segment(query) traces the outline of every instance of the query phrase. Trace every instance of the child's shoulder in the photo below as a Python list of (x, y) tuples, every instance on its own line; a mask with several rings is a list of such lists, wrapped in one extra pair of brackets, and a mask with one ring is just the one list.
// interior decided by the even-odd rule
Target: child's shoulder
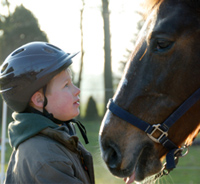
[(70, 151), (60, 143), (53, 139), (49, 137), (42, 134), (39, 134), (25, 141), (19, 145), (18, 149), (21, 155), (29, 155), (30, 158), (37, 158), (37, 160), (50, 160), (55, 159), (57, 159), (55, 160), (66, 159), (67, 154), (69, 157), (69, 153)]

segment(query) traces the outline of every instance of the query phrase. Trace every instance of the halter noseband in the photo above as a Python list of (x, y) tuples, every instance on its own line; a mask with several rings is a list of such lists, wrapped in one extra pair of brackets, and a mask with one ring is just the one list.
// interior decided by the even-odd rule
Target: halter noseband
[[(131, 124), (147, 133), (147, 134), (154, 142), (162, 144), (165, 148), (167, 148), (169, 151), (166, 156), (166, 164), (163, 170), (163, 173), (165, 168), (168, 172), (171, 170), (176, 167), (176, 162), (178, 158), (174, 158), (183, 155), (179, 152), (182, 152), (182, 148), (178, 148), (168, 137), (168, 132), (171, 126), (182, 116), (199, 100), (200, 100), (200, 88), (199, 88), (174, 111), (163, 123), (159, 124), (154, 124), (152, 125), (142, 120), (125, 110), (120, 107), (114, 103), (113, 99), (111, 99), (108, 103), (107, 107), (112, 113)], [(159, 137), (155, 137), (153, 136), (155, 132), (159, 132), (160, 133)]]

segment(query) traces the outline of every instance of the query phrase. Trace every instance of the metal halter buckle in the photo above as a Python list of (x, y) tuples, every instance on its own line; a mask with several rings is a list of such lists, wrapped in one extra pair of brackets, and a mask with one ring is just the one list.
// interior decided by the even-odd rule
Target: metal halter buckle
[[(154, 128), (151, 133), (147, 133), (147, 134), (154, 142), (159, 143), (160, 143), (160, 141), (165, 135), (167, 138), (168, 134), (168, 133), (164, 131), (160, 128), (161, 124), (155, 124), (151, 126)], [(161, 134), (157, 137), (154, 137), (153, 134), (157, 132)]]

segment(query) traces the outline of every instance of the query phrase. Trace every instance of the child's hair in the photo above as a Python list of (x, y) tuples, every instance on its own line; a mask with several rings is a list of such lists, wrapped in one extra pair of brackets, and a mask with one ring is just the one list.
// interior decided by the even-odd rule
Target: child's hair
[(48, 43), (42, 42), (32, 42), (27, 44), (20, 47), (14, 51), (7, 57), (3, 63), (0, 68), (0, 91), (4, 100), (11, 109), (17, 112), (23, 112), (26, 108), (29, 102), (32, 95), (37, 91), (43, 87), (57, 74), (71, 65), (72, 59), (77, 53), (73, 54), (67, 53), (55, 46)]

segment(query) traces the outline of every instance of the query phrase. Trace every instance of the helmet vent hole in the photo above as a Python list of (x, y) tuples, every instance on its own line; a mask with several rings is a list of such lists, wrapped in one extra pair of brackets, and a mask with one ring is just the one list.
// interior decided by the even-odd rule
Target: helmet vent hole
[(8, 63), (6, 63), (1, 69), (1, 73), (3, 73), (6, 69), (8, 67)]
[(53, 54), (51, 53), (55, 53), (55, 51), (50, 48), (44, 47), (43, 50), (48, 53)]
[(12, 54), (11, 56), (14, 56), (24, 51), (26, 49), (22, 48), (20, 49), (19, 49), (13, 53)]
[(47, 44), (47, 45), (54, 48), (55, 49), (56, 49), (60, 51), (61, 49), (55, 46), (48, 43)]

